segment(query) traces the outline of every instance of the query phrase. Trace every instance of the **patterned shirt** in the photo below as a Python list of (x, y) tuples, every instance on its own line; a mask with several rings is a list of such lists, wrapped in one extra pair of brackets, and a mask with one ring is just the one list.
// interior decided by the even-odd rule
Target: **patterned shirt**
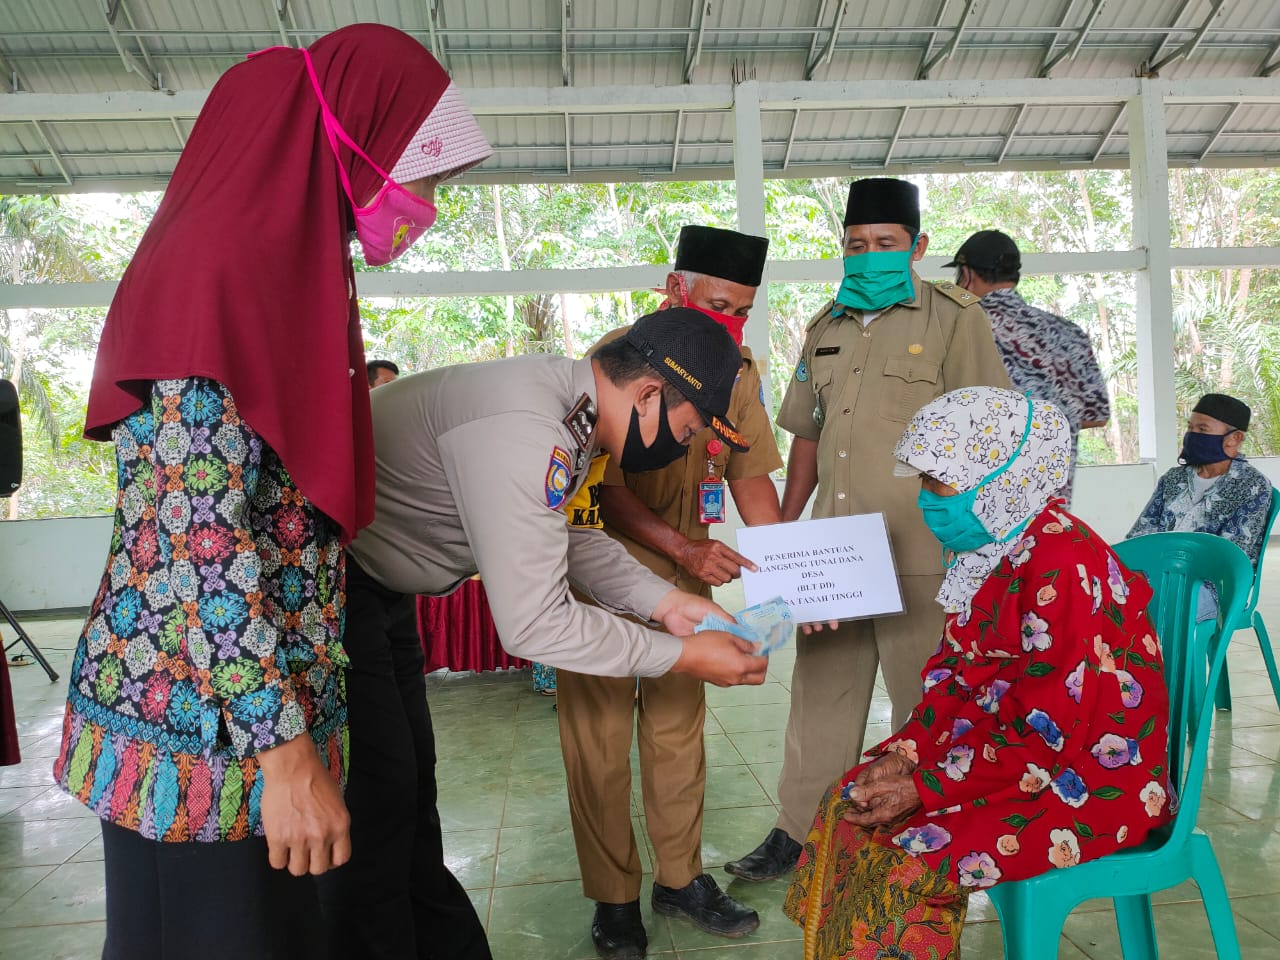
[(1072, 454), (1068, 480), (1061, 494), (1070, 502), (1075, 473), (1078, 433), (1083, 422), (1109, 420), (1110, 406), (1106, 384), (1087, 335), (1080, 327), (1062, 318), (1027, 304), (1013, 288), (990, 291), (979, 302), (991, 321), (994, 339), (1014, 388), (1021, 392), (1030, 391), (1032, 398), (1052, 402), (1066, 415), (1072, 429)]
[(1145, 508), (1128, 533), (1126, 538), (1171, 531), (1208, 533), (1229, 539), (1243, 550), (1255, 565), (1259, 558), (1270, 508), (1271, 484), (1267, 477), (1242, 459), (1233, 459), (1227, 473), (1219, 477), (1202, 496), (1193, 496), (1194, 466), (1178, 466), (1165, 473)]

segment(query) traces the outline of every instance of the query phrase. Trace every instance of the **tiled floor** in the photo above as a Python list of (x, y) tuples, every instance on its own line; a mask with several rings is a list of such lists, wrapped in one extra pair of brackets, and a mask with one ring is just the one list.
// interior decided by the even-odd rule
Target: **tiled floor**
[[(592, 906), (580, 894), (551, 699), (534, 694), (528, 673), (483, 676), (435, 675), (429, 680), (429, 699), (440, 746), (440, 804), (449, 864), (467, 888), (487, 926), (497, 960), (575, 960), (594, 956), (588, 930)], [(0, 957), (46, 960), (98, 957), (103, 934), (104, 899), (99, 831), (94, 820), (50, 785), (49, 768), (56, 753), (65, 682), (50, 684), (36, 665), (13, 669), (24, 764), (0, 770)], [(1211, 836), (1231, 895), (1244, 958), (1280, 958), (1280, 717), (1251, 632), (1239, 633), (1230, 657), (1235, 709), (1217, 718), (1200, 822)], [(709, 689), (706, 734), (709, 767), (703, 848), (706, 867), (725, 882), (721, 864), (750, 850), (772, 826), (793, 652), (786, 648), (774, 656), (767, 684), (760, 688)], [(788, 960), (802, 956), (797, 929), (779, 911), (785, 882), (758, 885), (734, 883), (731, 892), (761, 912), (761, 929), (737, 943), (707, 936), (687, 923), (654, 916), (643, 899), (652, 956), (721, 960)], [(1188, 884), (1157, 897), (1156, 920), (1164, 960), (1215, 957), (1197, 890)], [(1114, 921), (1106, 901), (1091, 901), (1069, 918), (1058, 950), (1059, 958), (1120, 958)], [(962, 943), (968, 959), (1001, 957), (1001, 935), (989, 903), (975, 896)], [(27, 628), (64, 673), (79, 623), (71, 620), (30, 621)], [(1280, 630), (1280, 564), (1273, 565), (1262, 607), (1269, 621)], [(882, 696), (874, 705), (869, 739), (888, 733), (889, 703)], [(631, 809), (639, 838), (645, 834), (638, 798)], [(719, 599), (731, 610), (740, 605), (740, 596), (732, 591)], [(652, 854), (642, 840), (641, 857), (649, 870)]]

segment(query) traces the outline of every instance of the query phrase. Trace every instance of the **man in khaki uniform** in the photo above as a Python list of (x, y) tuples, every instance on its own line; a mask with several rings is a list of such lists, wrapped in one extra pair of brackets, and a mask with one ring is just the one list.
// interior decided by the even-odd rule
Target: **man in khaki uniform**
[[(705, 698), (701, 680), (674, 675), (641, 679), (637, 698), (635, 681), (560, 671), (558, 675), (559, 720), (573, 826), (585, 896), (597, 902), (591, 933), (599, 954), (608, 958), (643, 957), (647, 942), (639, 907), (642, 870), (632, 829), (630, 747), (638, 723), (642, 788), (648, 831), (655, 853), (653, 909), (664, 914), (686, 916), (708, 932), (739, 937), (759, 925), (757, 913), (727, 896), (702, 869), (701, 844), (706, 769), (703, 730)], [(711, 227), (687, 226), (681, 230), (673, 272), (667, 278), (668, 302), (705, 312), (728, 329), (742, 349), (742, 366), (731, 395), (729, 414), (751, 449), (732, 450), (708, 430), (696, 435), (684, 456), (660, 471), (624, 472), (611, 459), (605, 466), (602, 489), (588, 495), (588, 507), (569, 511), (571, 524), (602, 520), (606, 532), (656, 575), (686, 591), (710, 597), (711, 588), (737, 577), (746, 560), (709, 534), (709, 523), (703, 522), (700, 484), (712, 477), (725, 482), (747, 524), (778, 522), (782, 516), (771, 472), (782, 466), (763, 399), (760, 372), (740, 336), (761, 280), (768, 240)], [(624, 334), (625, 328), (605, 336), (602, 345)], [(723, 488), (708, 491), (723, 504)], [(589, 509), (592, 501), (599, 502), (599, 517)]]
[(916, 502), (917, 488), (894, 477), (893, 449), (910, 417), (924, 404), (950, 390), (970, 385), (1010, 386), (979, 299), (951, 283), (924, 284), (910, 265), (924, 255), (929, 239), (920, 229), (917, 188), (908, 182), (882, 177), (852, 183), (845, 218), (845, 279), (835, 299), (810, 321), (799, 361), (777, 419), (780, 426), (794, 434), (782, 507), (784, 520), (798, 519), (816, 485), (813, 518), (884, 512), (905, 607), (903, 615), (841, 623), (837, 629), (798, 634), (779, 798), (782, 808), (776, 827), (755, 851), (725, 868), (740, 879), (765, 880), (792, 870), (821, 796), (833, 780), (856, 763), (861, 751), (878, 664), (892, 701), (894, 728), (904, 723), (920, 695), (920, 670), (939, 642), (944, 615), (934, 599), (942, 579), (941, 546), (924, 524)]

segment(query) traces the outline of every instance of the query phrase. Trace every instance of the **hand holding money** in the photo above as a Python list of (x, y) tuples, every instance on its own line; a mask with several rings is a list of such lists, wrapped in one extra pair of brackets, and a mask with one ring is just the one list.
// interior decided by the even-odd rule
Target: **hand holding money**
[(794, 631), (796, 624), (788, 605), (780, 596), (747, 608), (738, 613), (734, 621), (729, 621), (715, 614), (709, 614), (695, 628), (695, 632), (718, 630), (730, 633), (756, 645), (758, 655), (766, 656), (784, 644)]

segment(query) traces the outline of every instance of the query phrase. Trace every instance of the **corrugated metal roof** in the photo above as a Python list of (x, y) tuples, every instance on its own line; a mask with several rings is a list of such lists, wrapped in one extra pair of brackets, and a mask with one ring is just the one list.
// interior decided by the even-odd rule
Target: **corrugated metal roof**
[[(496, 147), (494, 158), (468, 175), (473, 180), (688, 178), (732, 176), (734, 126), (729, 94), (715, 110), (656, 105), (653, 88), (731, 84), (744, 77), (770, 83), (848, 83), (849, 105), (762, 109), (761, 134), (766, 176), (802, 176), (872, 169), (1028, 168), (1127, 163), (1125, 97), (1072, 99), (1073, 82), (1151, 75), (1181, 83), (1182, 96), (1166, 108), (1171, 164), (1273, 165), (1280, 146), (1280, 79), (1260, 82), (1277, 100), (1194, 98), (1195, 81), (1258, 77), (1280, 61), (1280, 5), (1271, 0), (1128, 0), (1097, 5), (1095, 0), (873, 0), (857, 4), (839, 0), (652, 0), (648, 3), (572, 0), (169, 0), (5, 0), (0, 11), (0, 191), (155, 187), (166, 179), (190, 129), (193, 109), (147, 109), (136, 119), (84, 114), (82, 95), (204, 91), (247, 52), (283, 42), (302, 45), (345, 23), (374, 20), (406, 29), (436, 53), (465, 91), (495, 91), (480, 122)], [(1062, 103), (1023, 105), (1009, 98), (977, 106), (913, 105), (914, 81), (986, 81), (1015, 91), (1019, 80), (1045, 76), (1061, 81)], [(503, 93), (621, 87), (617, 100), (577, 110), (501, 102)], [(902, 82), (902, 106), (858, 106), (859, 83)], [(40, 100), (48, 109), (28, 117), (21, 98), (28, 93), (60, 95)]]

